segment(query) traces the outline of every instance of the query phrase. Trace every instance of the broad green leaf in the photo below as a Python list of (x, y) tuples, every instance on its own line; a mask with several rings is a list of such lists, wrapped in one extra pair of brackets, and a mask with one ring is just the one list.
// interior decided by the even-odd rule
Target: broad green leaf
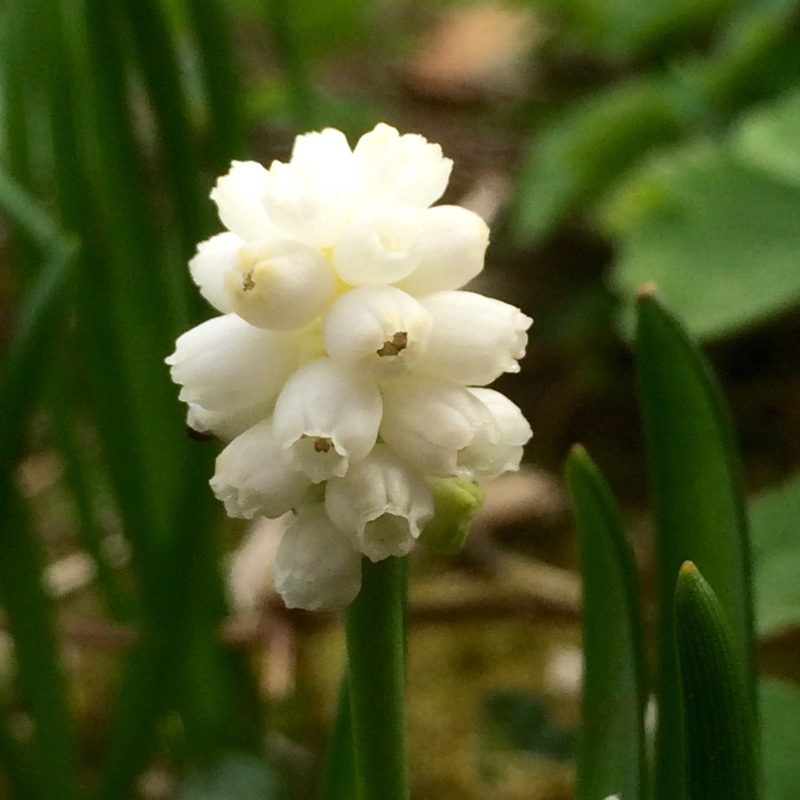
[[(681, 796), (682, 724), (680, 712), (677, 657), (671, 608), (676, 576), (683, 561), (694, 561), (718, 596), (731, 625), (738, 657), (753, 670), (754, 645), (749, 543), (740, 466), (727, 409), (711, 370), (678, 321), (652, 293), (644, 292), (639, 296), (636, 350), (638, 379), (657, 533), (657, 587), (661, 617), (659, 627), (659, 727), (657, 736), (656, 787), (658, 800), (672, 800)], [(752, 671), (748, 683), (753, 705), (755, 692)]]
[(800, 100), (796, 94), (746, 118), (732, 135), (730, 144), (694, 144), (660, 156), (631, 180), (605, 211), (606, 224), (619, 241), (619, 255), (611, 280), (626, 302), (625, 323), (628, 328), (635, 291), (646, 282), (654, 283), (694, 335), (704, 339), (718, 339), (767, 320), (800, 304), (800, 237), (796, 236), (800, 201)]
[(685, 728), (686, 764), (686, 793), (688, 800), (757, 800), (759, 793), (758, 743), (750, 680), (750, 664), (744, 661), (718, 598), (692, 562), (686, 562), (680, 569), (675, 594), (675, 628), (680, 666), (681, 691)]
[(511, 234), (518, 243), (527, 243), (546, 235), (568, 215), (581, 210), (598, 200), (621, 175), (653, 149), (678, 139), (686, 126), (684, 105), (677, 87), (668, 80), (647, 78), (634, 81), (606, 89), (573, 107), (536, 137), (519, 183), (511, 225)]
[(765, 493), (751, 501), (750, 512), (753, 540), (756, 599), (756, 616), (759, 636), (775, 635), (800, 624), (800, 521), (800, 475), (782, 487)]
[(794, 23), (798, 7), (798, 0), (751, 0), (741, 4), (725, 21), (718, 34), (711, 54), (687, 63), (683, 76), (702, 100), (708, 114), (728, 119), (754, 103), (762, 103), (792, 89), (800, 78), (800, 55)]
[(762, 730), (762, 751), (765, 800), (796, 800), (800, 783), (800, 763), (797, 756), (800, 751), (800, 689), (797, 685), (775, 679), (765, 678), (760, 683), (760, 698)]
[(630, 800), (645, 797), (645, 748), (643, 718), (646, 693), (637, 570), (633, 553), (622, 527), (616, 502), (601, 473), (582, 447), (575, 446), (567, 460), (567, 476), (581, 548), (584, 672), (582, 707), (582, 737), (579, 750), (576, 798), (586, 800), (617, 794)]
[(582, 41), (603, 55), (629, 58), (652, 51), (676, 50), (685, 47), (691, 40), (690, 35), (715, 21), (736, 4), (733, 0), (654, 0), (648, 3), (641, 3), (636, 0), (569, 0), (559, 5), (566, 10), (568, 23)]
[(784, 182), (795, 188), (800, 187), (800, 91), (793, 91), (776, 102), (756, 111), (747, 117), (733, 134), (733, 150), (742, 163), (765, 173), (778, 182)]

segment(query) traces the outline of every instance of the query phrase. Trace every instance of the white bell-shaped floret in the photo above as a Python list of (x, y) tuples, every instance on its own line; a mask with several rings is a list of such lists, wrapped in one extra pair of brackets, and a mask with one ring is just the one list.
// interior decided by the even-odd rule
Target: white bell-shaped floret
[(373, 561), (378, 561), (390, 556), (402, 556), (411, 551), (422, 528), (432, 518), (434, 511), (433, 497), (430, 489), (420, 474), (401, 461), (384, 445), (378, 444), (365, 459), (351, 463), (346, 476), (339, 478), (331, 478), (327, 483), (325, 505), (328, 515), (341, 530), (346, 533), (358, 550)]
[(324, 248), (332, 245), (345, 225), (347, 217), (346, 209), (340, 199), (338, 187), (331, 186), (314, 176), (306, 177), (298, 172), (294, 165), (276, 161), (270, 166), (263, 196), (263, 204), (269, 218), (282, 235), (300, 241), (317, 248)]
[(416, 363), (426, 346), (431, 326), (431, 315), (419, 302), (409, 295), (391, 286), (358, 287), (340, 296), (326, 314), (323, 333), (326, 350), (335, 362), (366, 373), (379, 380), (401, 375)]
[(268, 174), (266, 169), (260, 163), (249, 161), (245, 162), (233, 161), (230, 170), (226, 175), (219, 178), (210, 196), (217, 206), (220, 219), (227, 229), (246, 241), (255, 241), (273, 237), (277, 234), (264, 209), (262, 199)]
[(385, 384), (382, 388), (384, 411), (380, 432), (382, 439), (402, 458), (423, 473), (437, 476), (470, 475), (468, 466), (460, 464), (460, 455), (484, 429), (493, 424), (489, 409), (465, 388), (444, 380), (413, 374)]
[(317, 181), (332, 189), (338, 189), (345, 185), (349, 178), (352, 167), (352, 152), (345, 135), (336, 129), (328, 128), (297, 136), (294, 143), (290, 162), (298, 174), (305, 179)]
[(446, 291), (419, 298), (422, 305), (431, 313), (433, 324), (426, 349), (417, 363), (417, 370), (465, 385), (484, 385), (491, 382), (504, 372), (519, 372), (518, 360), (524, 356), (527, 343), (527, 330), (532, 323), (532, 319), (510, 304), (472, 292)]
[(286, 239), (246, 245), (238, 254), (238, 270), (226, 275), (226, 287), (231, 296), (235, 312), (252, 324), (263, 328), (283, 330), (301, 327), (311, 321), (323, 311), (333, 297), (335, 286), (335, 278), (330, 264), (318, 251), (306, 244)]
[(487, 407), (492, 417), (492, 424), (479, 432), (473, 441), (460, 455), (460, 463), (471, 470), (475, 478), (482, 480), (493, 478), (505, 472), (518, 470), (522, 459), (524, 446), (532, 436), (531, 428), (518, 406), (501, 393), (494, 390), (483, 388), (471, 388), (467, 390)]
[(255, 516), (278, 517), (297, 506), (312, 482), (303, 473), (287, 468), (282, 459), (281, 450), (274, 438), (271, 419), (265, 419), (238, 436), (223, 449), (217, 458), (215, 474), (209, 483), (216, 497), (223, 502), (230, 517), (249, 519)]
[(417, 296), (445, 290), (459, 289), (483, 270), (485, 253), (489, 242), (489, 228), (481, 217), (473, 212), (458, 206), (444, 205), (426, 209), (420, 216), (421, 231), (417, 246), (419, 258), (416, 268), (411, 274), (396, 283), (397, 287)]
[(189, 424), (197, 430), (210, 431), (226, 439), (237, 435), (268, 414), (283, 385), (298, 366), (299, 338), (292, 334), (261, 330), (250, 325), (234, 313), (210, 319), (181, 335), (176, 342), (176, 349), (167, 359), (173, 381), (181, 386), (179, 399), (190, 405)]
[(284, 533), (276, 554), (274, 572), (275, 586), (288, 608), (299, 608), (309, 610), (323, 610), (340, 608), (349, 604), (357, 595), (361, 586), (361, 556), (348, 539), (329, 519), (322, 504), (299, 507), (295, 520)]
[(413, 207), (397, 205), (379, 205), (368, 209), (356, 216), (342, 233), (333, 249), (333, 262), (339, 276), (344, 282), (354, 286), (367, 285), (383, 285), (401, 280), (412, 273), (420, 263), (421, 253), (419, 242), (422, 231), (421, 221), (422, 211)]
[(382, 413), (381, 395), (375, 382), (362, 374), (335, 364), (331, 359), (319, 359), (301, 369), (288, 380), (276, 403), (273, 423), (276, 437), (289, 464), (303, 471), (315, 483), (346, 474), (350, 460), (365, 458), (375, 444)]
[(447, 185), (453, 165), (451, 160), (443, 157), (442, 150), (438, 144), (429, 143), (423, 136), (416, 134), (400, 135), (396, 129), (381, 122), (370, 132), (361, 137), (353, 151), (352, 197), (356, 208), (364, 208), (380, 203), (396, 203), (424, 209), (441, 197)]
[(234, 233), (226, 232), (199, 243), (196, 253), (189, 263), (191, 277), (205, 299), (224, 315), (233, 311), (233, 300), (227, 288), (227, 276), (238, 271), (238, 254), (244, 244), (243, 240)]

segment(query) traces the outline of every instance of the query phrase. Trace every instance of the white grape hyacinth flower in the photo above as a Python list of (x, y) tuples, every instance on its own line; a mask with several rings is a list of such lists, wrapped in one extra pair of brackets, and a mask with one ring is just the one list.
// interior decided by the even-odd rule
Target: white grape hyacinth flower
[(226, 230), (201, 243), (188, 266), (194, 283), (220, 315), (181, 335), (167, 361), (187, 408), (187, 426), (225, 441), (210, 485), (230, 516), (248, 519), (294, 513), (276, 554), (274, 581), (287, 606), (309, 609), (337, 608), (352, 602), (360, 589), (362, 557), (375, 561), (409, 554), (438, 508), (431, 487), (444, 478), (478, 484), (519, 466), (531, 429), (518, 407), (502, 394), (485, 387), (503, 373), (518, 372), (532, 320), (514, 306), (461, 288), (482, 271), (490, 230), (477, 214), (455, 205), (432, 206), (445, 192), (452, 166), (439, 146), (416, 134), (403, 134), (381, 123), (351, 147), (342, 133), (331, 128), (297, 137), (289, 162), (275, 161), (267, 168), (253, 161), (235, 161), (210, 194)]

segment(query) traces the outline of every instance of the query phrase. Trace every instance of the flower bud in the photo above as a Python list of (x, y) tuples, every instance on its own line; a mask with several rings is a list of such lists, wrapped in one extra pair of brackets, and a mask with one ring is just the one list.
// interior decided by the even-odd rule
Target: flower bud
[(421, 543), (440, 554), (451, 555), (459, 552), (463, 546), (470, 531), (472, 519), (480, 510), (483, 504), (484, 494), (480, 487), (475, 483), (460, 477), (444, 478), (430, 477), (427, 482), (433, 494), (435, 512), (433, 517), (424, 527), (419, 538)]

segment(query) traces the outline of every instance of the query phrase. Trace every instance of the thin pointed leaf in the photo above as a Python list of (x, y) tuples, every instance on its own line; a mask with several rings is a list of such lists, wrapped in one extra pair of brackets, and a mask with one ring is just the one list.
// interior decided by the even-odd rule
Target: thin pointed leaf
[(582, 447), (576, 446), (569, 455), (566, 472), (581, 546), (581, 567), (583, 583), (583, 630), (584, 676), (582, 704), (582, 735), (579, 753), (576, 800), (592, 800), (614, 794), (632, 800), (643, 797), (645, 789), (644, 705), (646, 696), (637, 570), (633, 552), (621, 524), (617, 505), (601, 473)]
[(41, 579), (44, 566), (42, 556), (21, 500), (8, 475), (3, 474), (0, 480), (0, 599), (7, 615), (10, 632), (14, 641), (19, 685), (28, 711), (34, 724), (36, 791), (39, 800), (71, 800), (79, 796), (79, 762), (76, 730), (68, 706), (66, 681), (63, 672), (54, 630), (53, 610)]
[(675, 627), (680, 666), (682, 705), (685, 722), (686, 762), (686, 793), (688, 800), (757, 800), (759, 781), (758, 754), (759, 749), (750, 682), (751, 665), (744, 659), (717, 596), (692, 562), (687, 562), (680, 568), (675, 595)]
[(636, 351), (640, 398), (644, 422), (657, 533), (657, 580), (661, 616), (659, 628), (659, 722), (656, 759), (656, 795), (659, 800), (674, 800), (682, 795), (681, 765), (683, 752), (677, 658), (671, 607), (675, 577), (684, 560), (696, 563), (719, 598), (732, 627), (736, 647), (741, 660), (749, 665), (748, 688), (751, 704), (755, 709), (754, 642), (750, 557), (742, 481), (739, 462), (726, 406), (708, 366), (681, 326), (651, 292), (642, 292), (639, 297)]

